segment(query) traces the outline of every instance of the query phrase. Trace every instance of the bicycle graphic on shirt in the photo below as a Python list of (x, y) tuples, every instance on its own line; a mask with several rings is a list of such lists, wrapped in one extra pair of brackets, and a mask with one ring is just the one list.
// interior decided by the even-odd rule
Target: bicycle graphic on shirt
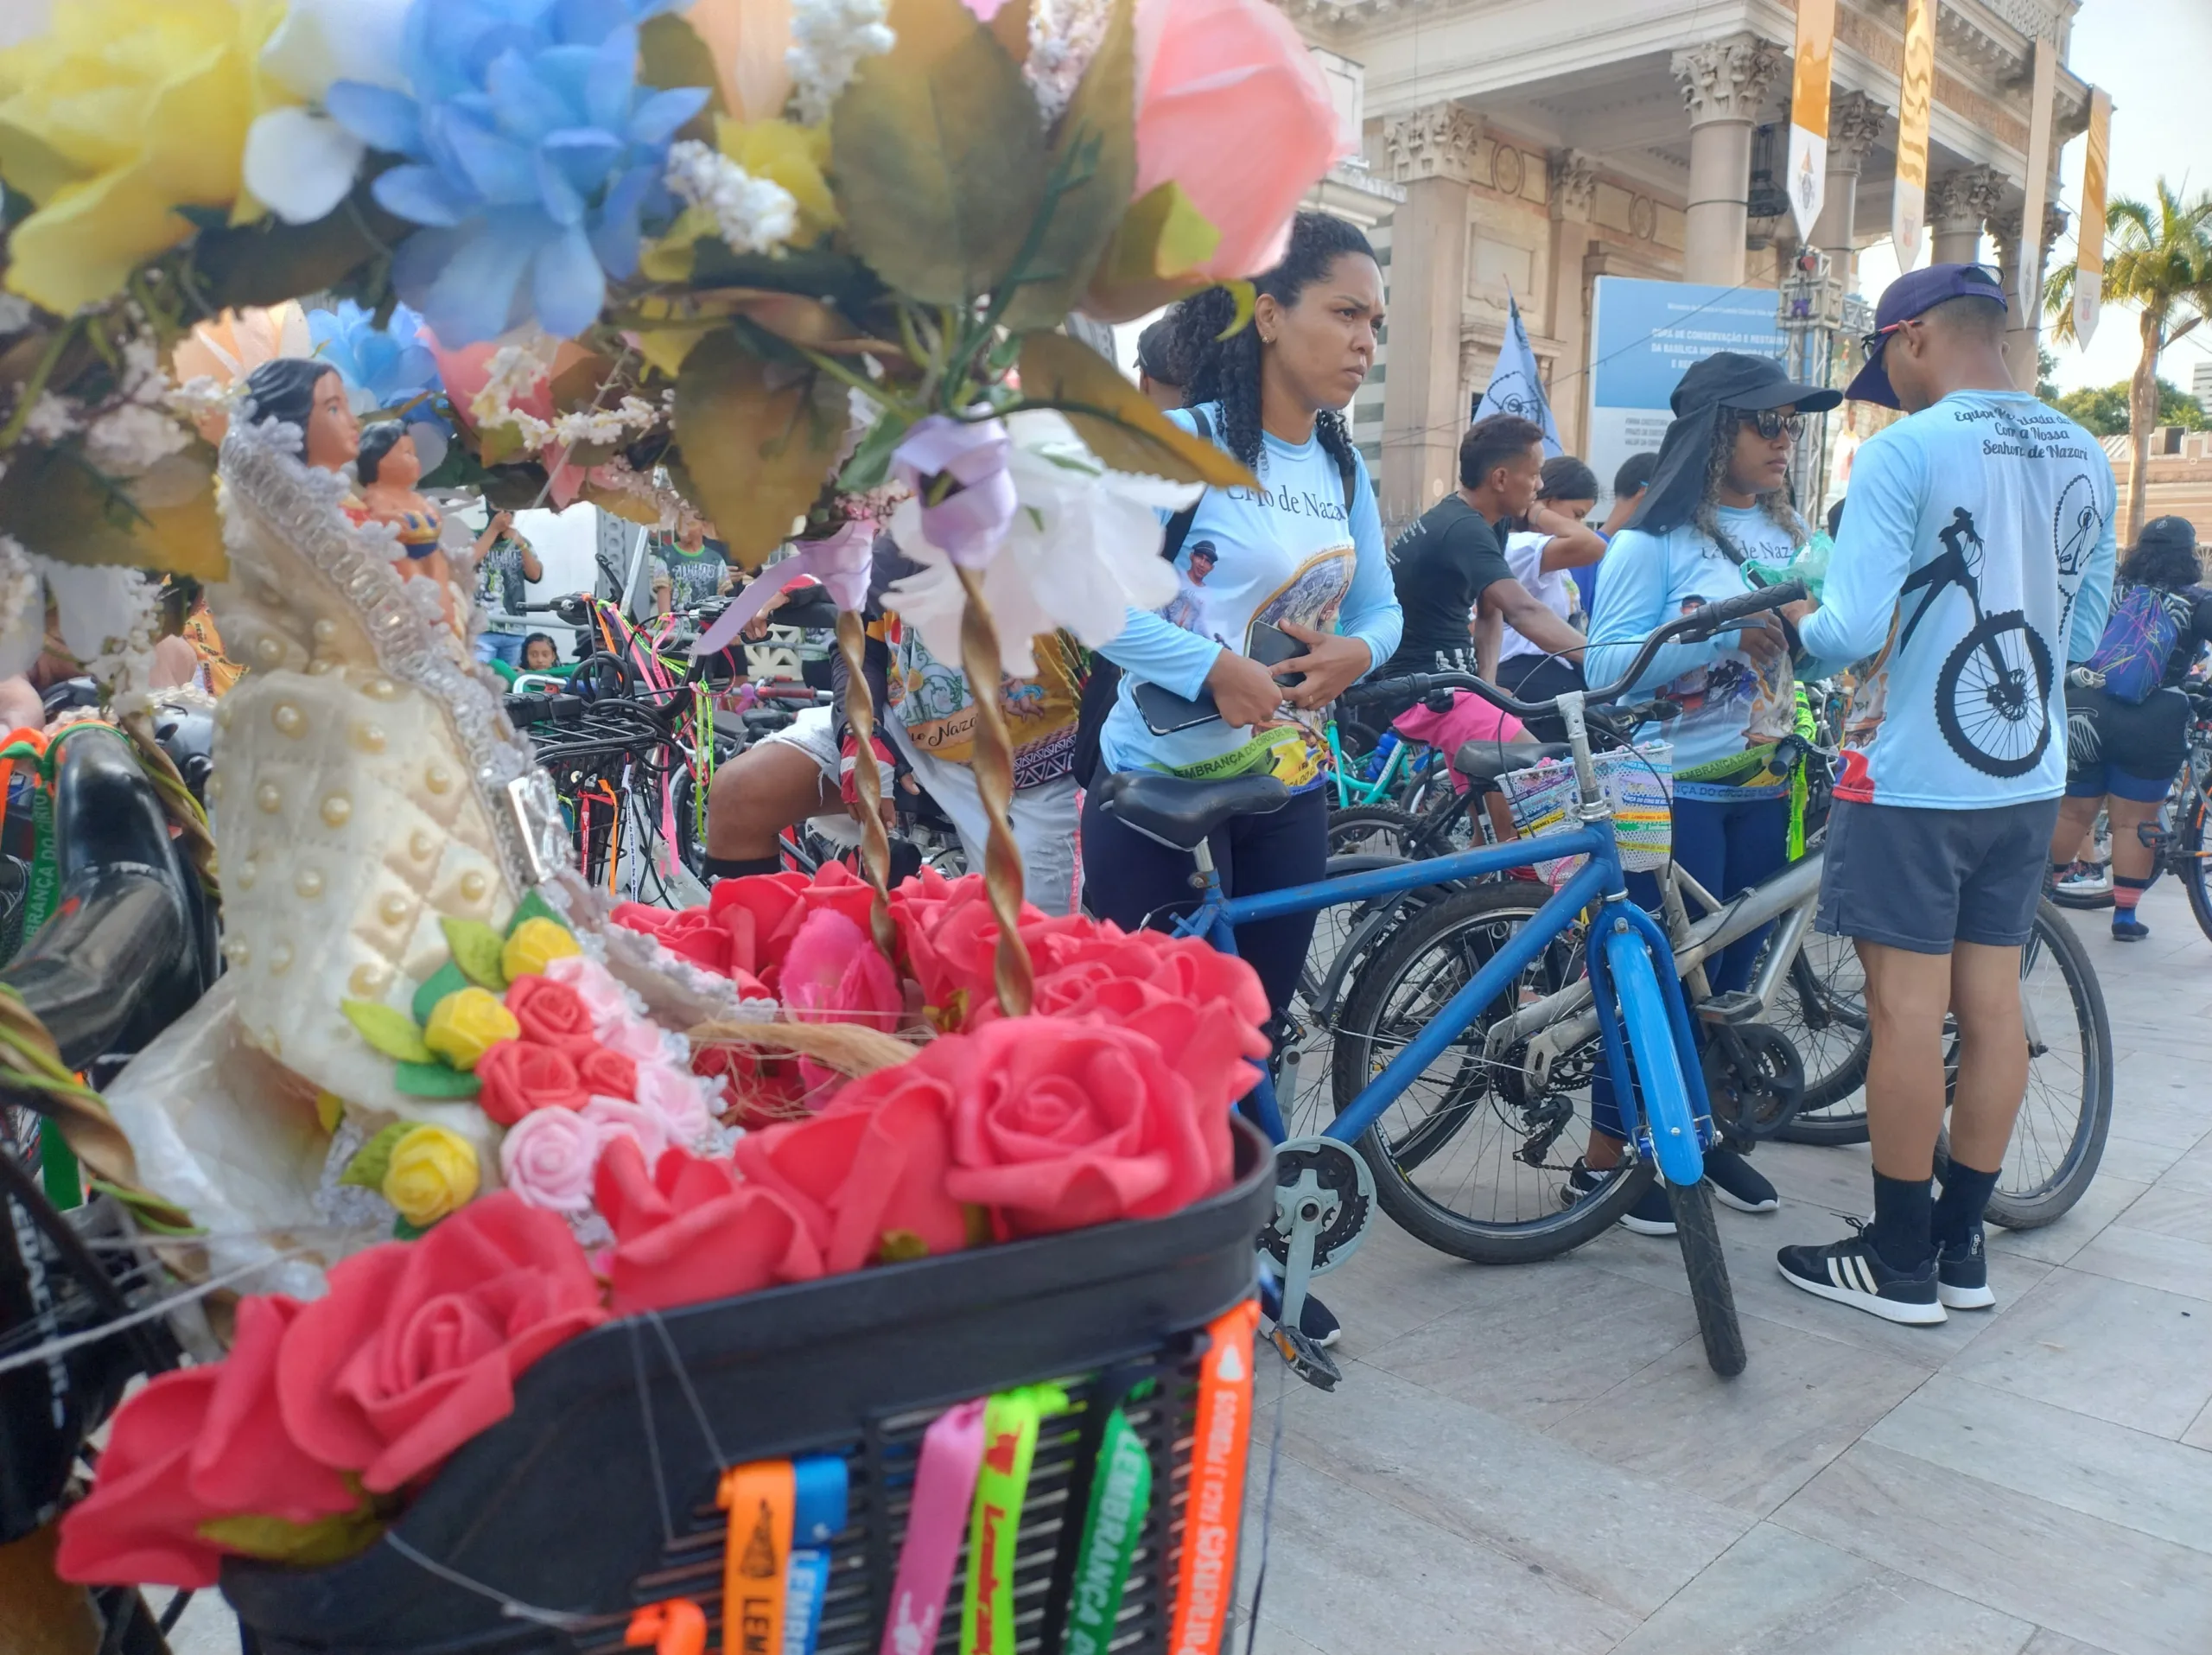
[(1974, 625), (1955, 648), (1939, 672), (1936, 690), (1937, 722), (1948, 744), (1962, 761), (1983, 773), (2005, 779), (2025, 774), (2039, 763), (2050, 742), (2049, 702), (2053, 669), (2048, 646), (2018, 610), (1984, 613), (1978, 576), (1985, 547), (1968, 510), (1955, 507), (1950, 525), (1938, 532), (1944, 551), (1905, 580), (1899, 598), (1918, 589), (1925, 594), (1898, 638), (1901, 650), (1941, 592), (1954, 585), (1963, 590), (1974, 609)]

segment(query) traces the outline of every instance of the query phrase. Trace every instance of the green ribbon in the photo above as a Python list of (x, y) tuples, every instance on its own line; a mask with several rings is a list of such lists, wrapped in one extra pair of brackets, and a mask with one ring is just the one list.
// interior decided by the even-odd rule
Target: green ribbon
[(1014, 1574), (1020, 1518), (1041, 1423), (1046, 1415), (1066, 1412), (1071, 1404), (1063, 1389), (1041, 1384), (994, 1394), (987, 1403), (984, 1418), (984, 1452), (978, 1471), (971, 1518), (960, 1645), (961, 1655), (1014, 1655)]
[(32, 810), (35, 836), (35, 850), (25, 895), (20, 946), (27, 946), (51, 915), (58, 897), (59, 876), (51, 789), (41, 778), (32, 789)]
[(1078, 1553), (1064, 1655), (1105, 1655), (1118, 1623), (1135, 1552), (1142, 1537), (1151, 1494), (1152, 1465), (1142, 1442), (1117, 1406), (1108, 1417)]
[(1182, 766), (1161, 767), (1168, 773), (1182, 779), (1202, 780), (1227, 779), (1278, 768), (1278, 748), (1294, 746), (1302, 752), (1307, 742), (1306, 731), (1294, 724), (1285, 724), (1268, 729), (1233, 751)]

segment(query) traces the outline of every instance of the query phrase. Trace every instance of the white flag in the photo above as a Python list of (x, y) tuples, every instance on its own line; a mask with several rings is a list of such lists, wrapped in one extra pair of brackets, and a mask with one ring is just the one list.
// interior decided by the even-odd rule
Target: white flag
[(1478, 421), (1496, 414), (1510, 414), (1533, 421), (1542, 428), (1546, 457), (1556, 456), (1564, 451), (1546, 398), (1539, 367), (1509, 284), (1509, 326), (1489, 385), (1474, 409), (1473, 418)]

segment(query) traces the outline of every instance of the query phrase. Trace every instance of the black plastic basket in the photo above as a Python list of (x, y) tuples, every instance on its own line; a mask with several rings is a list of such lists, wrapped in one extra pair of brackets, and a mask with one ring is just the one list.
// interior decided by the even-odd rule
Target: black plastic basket
[[(238, 1561), (225, 1565), (222, 1588), (265, 1655), (513, 1655), (524, 1652), (613, 1652), (634, 1607), (676, 1595), (694, 1599), (719, 1626), (725, 1517), (712, 1504), (719, 1463), (842, 1453), (849, 1472), (850, 1521), (836, 1542), (817, 1655), (876, 1655), (923, 1431), (944, 1407), (1017, 1384), (1066, 1382), (1078, 1410), (1047, 1421), (1037, 1450), (1018, 1544), (1014, 1585), (1018, 1648), (1039, 1651), (1090, 1383), (1104, 1372), (1160, 1382), (1123, 1410), (1153, 1457), (1155, 1492), (1146, 1535), (1129, 1575), (1116, 1652), (1160, 1651), (1168, 1639), (1198, 1371), (1208, 1323), (1255, 1291), (1254, 1238), (1273, 1209), (1273, 1159), (1259, 1133), (1236, 1121), (1236, 1181), (1225, 1193), (1166, 1219), (1124, 1223), (897, 1265), (611, 1324), (557, 1349), (522, 1376), (512, 1416), (460, 1449), (392, 1531), (406, 1550), (385, 1542), (343, 1564), (308, 1571)], [(964, 1551), (937, 1647), (957, 1649)]]

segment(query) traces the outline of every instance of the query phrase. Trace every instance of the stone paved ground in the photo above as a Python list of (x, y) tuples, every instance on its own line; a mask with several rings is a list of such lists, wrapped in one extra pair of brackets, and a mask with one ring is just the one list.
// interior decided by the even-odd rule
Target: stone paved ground
[[(2112, 944), (2103, 914), (2075, 916), (2102, 980), (2120, 1054), (2113, 1124), (2099, 1179), (2069, 1217), (2037, 1232), (1992, 1232), (1995, 1313), (1957, 1314), (1942, 1329), (1903, 1328), (1802, 1295), (1778, 1279), (1772, 1251), (1787, 1241), (1833, 1239), (1869, 1202), (1866, 1151), (1767, 1145), (1758, 1153), (1786, 1204), (1765, 1219), (1719, 1212), (1751, 1358), (1745, 1375), (1723, 1383), (1707, 1370), (1674, 1244), (1617, 1232), (1563, 1260), (1511, 1270), (1467, 1265), (1427, 1251), (1383, 1220), (1327, 1289), (1345, 1323), (1344, 1386), (1327, 1397), (1293, 1384), (1284, 1404), (1272, 1547), (1256, 1648), (1275, 1655), (2209, 1655), (2212, 1633), (2212, 951), (2170, 883), (2152, 892), (2147, 945)], [(207, 1599), (187, 1614), (177, 1655), (231, 1655), (236, 1632)], [(1262, 1495), (1275, 1410), (1262, 1408), (1249, 1508)], [(1262, 1366), (1263, 1404), (1281, 1370)]]
[[(1618, 1231), (1564, 1259), (1510, 1270), (1470, 1265), (1428, 1251), (1383, 1220), (1325, 1289), (1344, 1324), (1344, 1384), (1332, 1396), (1292, 1384), (1285, 1397), (1271, 1552), (1256, 1646), (1262, 1655), (2206, 1655), (2212, 1648), (2212, 952), (2170, 882), (2150, 894), (2147, 944), (2112, 943), (2104, 914), (2072, 915), (2103, 983), (2119, 1055), (2112, 1133), (2097, 1181), (2069, 1215), (2043, 1231), (1990, 1233), (1998, 1309), (1910, 1329), (1810, 1298), (1779, 1279), (1775, 1248), (1844, 1234), (1840, 1215), (1870, 1211), (1867, 1151), (1769, 1144), (1757, 1153), (1785, 1205), (1766, 1218), (1719, 1211), (1751, 1359), (1739, 1379), (1719, 1381), (1706, 1367), (1675, 1244)], [(1278, 1372), (1263, 1365), (1249, 1513), (1262, 1494)]]

